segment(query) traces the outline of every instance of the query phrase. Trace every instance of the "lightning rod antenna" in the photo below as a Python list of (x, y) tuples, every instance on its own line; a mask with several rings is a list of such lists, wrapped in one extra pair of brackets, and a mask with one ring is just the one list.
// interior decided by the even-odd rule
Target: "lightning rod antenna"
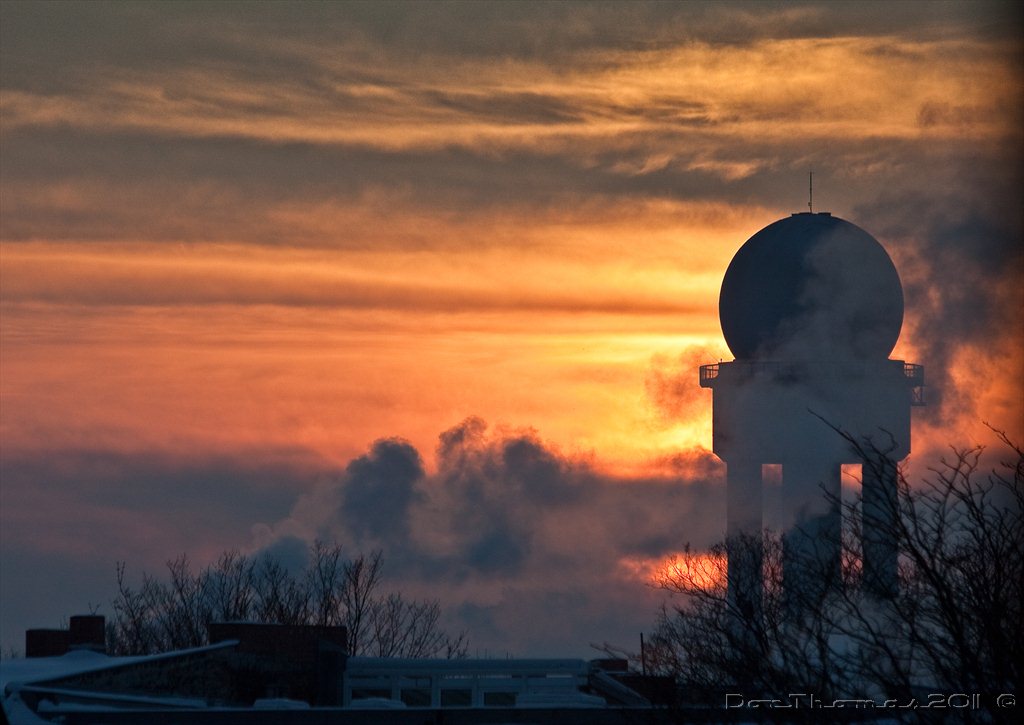
[(813, 214), (813, 171), (809, 171), (809, 200), (808, 204), (809, 212)]

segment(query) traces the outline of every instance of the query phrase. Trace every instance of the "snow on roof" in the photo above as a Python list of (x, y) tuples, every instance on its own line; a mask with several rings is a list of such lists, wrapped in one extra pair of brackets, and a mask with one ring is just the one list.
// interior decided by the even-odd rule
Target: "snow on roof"
[(237, 640), (228, 640), (208, 646), (151, 655), (120, 657), (114, 657), (88, 650), (73, 650), (62, 656), (12, 659), (0, 661), (0, 697), (6, 692), (9, 684), (24, 684), (49, 681), (83, 673), (100, 671), (145, 662), (152, 662), (233, 647), (238, 644)]

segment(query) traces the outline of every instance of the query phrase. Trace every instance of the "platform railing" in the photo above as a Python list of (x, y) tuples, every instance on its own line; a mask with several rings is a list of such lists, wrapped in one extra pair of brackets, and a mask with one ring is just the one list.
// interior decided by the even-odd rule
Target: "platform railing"
[(911, 406), (924, 406), (924, 369), (922, 365), (891, 360), (866, 362), (836, 361), (735, 361), (702, 365), (699, 369), (699, 383), (702, 388), (713, 388), (715, 380), (721, 376), (724, 367), (735, 370), (742, 376), (761, 374), (768, 374), (773, 376), (798, 378), (809, 375), (824, 376), (840, 374), (875, 375), (892, 375), (893, 366), (902, 365), (901, 373), (911, 391)]

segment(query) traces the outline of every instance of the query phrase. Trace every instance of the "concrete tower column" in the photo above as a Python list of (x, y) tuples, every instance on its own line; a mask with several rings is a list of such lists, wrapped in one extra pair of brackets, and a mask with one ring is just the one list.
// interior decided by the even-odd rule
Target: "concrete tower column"
[(749, 619), (760, 613), (762, 602), (762, 548), (761, 544), (762, 514), (762, 479), (760, 462), (742, 459), (727, 462), (727, 546), (728, 562), (727, 567), (728, 595), (732, 604)]
[(896, 463), (888, 457), (878, 456), (862, 461), (862, 524), (863, 580), (865, 588), (876, 597), (894, 596), (898, 588), (896, 527), (898, 522), (897, 475)]
[(841, 584), (841, 463), (815, 457), (809, 451), (807, 457), (782, 463), (782, 493), (785, 507), (793, 517), (783, 531), (783, 585), (788, 607), (791, 611), (816, 606), (829, 588)]

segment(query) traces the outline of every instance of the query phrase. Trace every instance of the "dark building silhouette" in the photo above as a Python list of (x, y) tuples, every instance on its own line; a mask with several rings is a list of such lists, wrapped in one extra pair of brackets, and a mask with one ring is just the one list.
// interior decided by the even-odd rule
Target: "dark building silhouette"
[(69, 618), (69, 629), (26, 629), (25, 648), (25, 656), (29, 658), (42, 657), (61, 656), (72, 650), (84, 649), (102, 653), (106, 651), (105, 638), (105, 618), (101, 615), (77, 615)]
[[(443, 722), (452, 725), (523, 722), (538, 725), (617, 725), (624, 722), (667, 723), (676, 722), (674, 679), (631, 673), (625, 660), (535, 659), (415, 659), (347, 656), (347, 630), (339, 626), (302, 626), (241, 622), (217, 622), (208, 624), (208, 646), (150, 655), (109, 657), (93, 645), (96, 634), (103, 631), (103, 617), (72, 617), (69, 630), (30, 630), (26, 642), (42, 642), (31, 658), (0, 663), (0, 713), (13, 723), (51, 721), (84, 725), (208, 723), (212, 725), (418, 725)], [(87, 639), (85, 647), (69, 649), (71, 639)]]
[[(759, 610), (762, 595), (761, 556), (757, 545), (763, 525), (762, 464), (782, 464), (781, 521), (775, 522), (783, 532), (783, 586), (788, 599), (815, 599), (840, 577), (840, 480), (842, 464), (862, 464), (864, 582), (879, 597), (892, 592), (896, 585), (896, 550), (890, 526), (896, 494), (896, 462), (910, 453), (910, 408), (922, 404), (923, 367), (889, 359), (903, 322), (903, 293), (898, 273), (884, 248), (867, 231), (827, 213), (799, 213), (772, 223), (751, 237), (733, 257), (722, 283), (719, 307), (723, 334), (736, 360), (700, 367), (700, 385), (713, 390), (713, 450), (727, 465), (727, 536), (730, 543), (728, 586), (733, 601), (751, 615)], [(888, 455), (877, 460), (861, 460), (836, 427), (858, 440), (870, 439)]]

